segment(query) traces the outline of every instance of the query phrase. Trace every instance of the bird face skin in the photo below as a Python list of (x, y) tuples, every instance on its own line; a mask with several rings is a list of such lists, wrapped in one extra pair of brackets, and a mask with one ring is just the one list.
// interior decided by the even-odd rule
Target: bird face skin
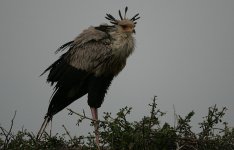
[(126, 17), (126, 12), (127, 14), (128, 7), (126, 7), (125, 10), (124, 17), (123, 17), (121, 12), (119, 9), (119, 15), (120, 19), (119, 20), (114, 17), (110, 14), (106, 14), (106, 17), (105, 18), (110, 21), (110, 23), (114, 24), (117, 28), (119, 31), (117, 32), (127, 33), (129, 36), (129, 32), (130, 34), (135, 33), (135, 28), (134, 30), (136, 23), (137, 25), (136, 19), (137, 21), (140, 17), (139, 18), (139, 13), (135, 15), (130, 19)]
[(135, 31), (133, 26), (129, 25), (122, 25), (121, 27), (123, 31), (123, 32), (130, 33), (134, 33)]
[(117, 24), (121, 27), (122, 31), (122, 32), (129, 33), (135, 33), (135, 29), (133, 28), (135, 28), (135, 24), (131, 21), (127, 20), (123, 20), (119, 21), (119, 24)]

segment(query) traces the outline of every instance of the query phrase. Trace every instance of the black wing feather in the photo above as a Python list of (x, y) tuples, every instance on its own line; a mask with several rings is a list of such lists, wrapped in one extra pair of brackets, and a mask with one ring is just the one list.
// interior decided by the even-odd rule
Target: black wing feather
[[(96, 39), (108, 41), (106, 35), (99, 33), (102, 31), (107, 33), (111, 30), (113, 30), (113, 26), (106, 25), (102, 25), (98, 27), (95, 27), (96, 31), (91, 28), (89, 30), (85, 30), (82, 34), (73, 41), (71, 41), (61, 46), (56, 52), (62, 51), (68, 48), (68, 51), (61, 55), (61, 57), (57, 60), (44, 71), (41, 75), (47, 72), (49, 72), (47, 79), (47, 81), (51, 83), (51, 85), (56, 84), (54, 88), (54, 92), (51, 99), (47, 114), (50, 118), (58, 112), (70, 104), (77, 99), (91, 91), (92, 91), (90, 95), (92, 100), (93, 101), (89, 101), (90, 106), (94, 107), (99, 107), (103, 101), (104, 96), (109, 85), (113, 77), (112, 76), (111, 80), (105, 84), (105, 86), (101, 84), (97, 89), (90, 89), (89, 86), (92, 83), (97, 83), (97, 80), (89, 80), (94, 76), (94, 72), (88, 70), (97, 68), (105, 59), (110, 59), (109, 54), (111, 51), (107, 45), (102, 43), (98, 48)], [(84, 44), (79, 44), (84, 42), (86, 45), (86, 51), (84, 57), (76, 57), (76, 54), (83, 53), (84, 49)], [(81, 58), (85, 63), (83, 64), (87, 66), (84, 67), (78, 63), (73, 63), (73, 61), (79, 61)], [(96, 91), (101, 94), (100, 98), (97, 98)], [(85, 37), (90, 34), (91, 38), (87, 40)], [(94, 52), (95, 57), (93, 56), (91, 57), (87, 54), (93, 54)], [(103, 57), (99, 60), (96, 60), (97, 57)], [(102, 91), (98, 90), (102, 87)], [(89, 65), (86, 63), (90, 63)]]
[(87, 81), (90, 75), (90, 74), (83, 70), (78, 69), (72, 66), (65, 61), (65, 59), (66, 53), (65, 53), (56, 61), (43, 72), (43, 74), (49, 70), (49, 74), (47, 78), (47, 82), (50, 82), (52, 86), (55, 82), (56, 83), (53, 95), (50, 104), (48, 108), (47, 116), (53, 117), (53, 115), (60, 111), (79, 98), (86, 94), (87, 94), (88, 90), (87, 86), (88, 86), (86, 81)]
[(54, 72), (51, 72), (56, 70), (58, 71), (53, 73), (56, 75), (52, 78), (51, 76), (50, 82), (52, 83), (56, 82), (55, 89), (54, 93), (49, 106), (48, 109), (47, 116), (53, 117), (52, 116), (66, 107), (77, 99), (81, 97), (86, 94), (87, 94), (88, 90), (88, 85), (86, 81), (87, 81), (90, 75), (85, 71), (81, 70), (78, 69), (64, 62), (62, 68), (52, 68), (50, 71), (50, 74)]
[(70, 48), (74, 45), (74, 41), (69, 41), (71, 42), (68, 42), (63, 45), (56, 50), (55, 53), (59, 53), (57, 52), (62, 51), (64, 50), (68, 47), (70, 47)]

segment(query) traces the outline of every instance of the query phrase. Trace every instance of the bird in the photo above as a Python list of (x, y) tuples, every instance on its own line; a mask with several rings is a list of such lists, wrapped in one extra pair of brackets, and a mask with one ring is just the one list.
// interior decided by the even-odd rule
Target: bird
[[(95, 26), (91, 26), (84, 30), (76, 37), (72, 41), (68, 42), (57, 49), (55, 53), (66, 51), (40, 75), (42, 75), (48, 72), (47, 82), (54, 86), (54, 90), (52, 94), (46, 115), (39, 131), (37, 135), (37, 139), (40, 139), (48, 124), (52, 120), (53, 116), (65, 108), (73, 102), (87, 94), (87, 101), (91, 111), (92, 119), (97, 122), (98, 118), (98, 108), (100, 108), (104, 100), (104, 98), (113, 79), (123, 70), (126, 65), (127, 59), (134, 51), (135, 47), (135, 37), (134, 37), (137, 21), (140, 17), (138, 13), (129, 19), (126, 15), (129, 7), (125, 7), (124, 17), (119, 9), (118, 11), (120, 19), (117, 19), (110, 14), (106, 14), (105, 18), (110, 22), (110, 25), (106, 23)], [(99, 137), (98, 132), (95, 132), (96, 138), (96, 143), (99, 143)], [(94, 124), (95, 131), (98, 131), (98, 124)]]

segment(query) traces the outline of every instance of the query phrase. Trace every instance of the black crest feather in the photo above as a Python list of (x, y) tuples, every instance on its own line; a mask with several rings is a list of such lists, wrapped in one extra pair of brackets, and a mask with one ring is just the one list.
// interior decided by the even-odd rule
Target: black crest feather
[(125, 7), (125, 14), (124, 18), (126, 18), (126, 14), (128, 10), (128, 7)]
[[(117, 21), (111, 14), (106, 14), (106, 17), (105, 18), (110, 21), (110, 23), (114, 24), (115, 25), (119, 24), (118, 23), (118, 19)], [(128, 9), (127, 5), (125, 8), (124, 16), (123, 18), (122, 14), (120, 10), (118, 11), (120, 19), (121, 20), (127, 19), (126, 16)], [(140, 17), (139, 18), (139, 13), (137, 13), (137, 14), (133, 16), (130, 20), (131, 21), (135, 24), (137, 24), (136, 19), (137, 21)]]
[(119, 9), (119, 15), (121, 20), (123, 20), (123, 18), (121, 14), (121, 11)]

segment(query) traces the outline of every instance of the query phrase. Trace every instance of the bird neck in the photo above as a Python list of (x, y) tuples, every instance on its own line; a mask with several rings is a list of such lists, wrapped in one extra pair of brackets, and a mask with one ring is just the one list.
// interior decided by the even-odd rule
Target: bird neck
[(112, 46), (111, 44), (113, 52), (113, 53), (117, 54), (121, 54), (122, 56), (126, 58), (133, 52), (135, 45), (135, 40), (131, 33), (115, 32), (114, 32), (110, 34), (113, 40), (112, 41)]

